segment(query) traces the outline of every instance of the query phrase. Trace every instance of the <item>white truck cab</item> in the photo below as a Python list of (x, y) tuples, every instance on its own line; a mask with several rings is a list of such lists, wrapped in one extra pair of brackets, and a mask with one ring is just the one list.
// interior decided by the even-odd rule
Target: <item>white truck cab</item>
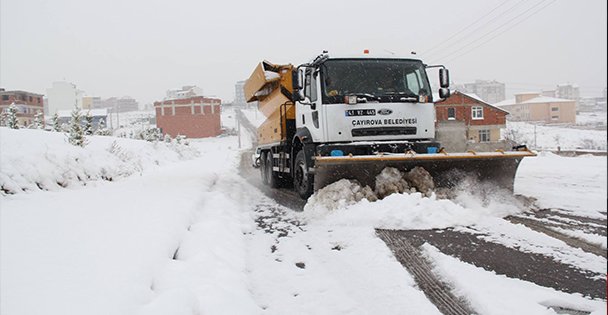
[(299, 68), (302, 85), (302, 99), (296, 103), (296, 128), (306, 128), (315, 143), (346, 143), (351, 142), (429, 140), (433, 139), (435, 134), (434, 120), (435, 114), (431, 89), (424, 64), (421, 60), (409, 58), (379, 57), (366, 55), (350, 57), (332, 57), (325, 55), (308, 66)]

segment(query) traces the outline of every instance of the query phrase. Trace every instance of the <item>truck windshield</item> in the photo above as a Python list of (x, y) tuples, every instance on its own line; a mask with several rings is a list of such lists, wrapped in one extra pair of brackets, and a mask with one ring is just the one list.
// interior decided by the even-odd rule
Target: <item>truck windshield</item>
[(418, 102), (421, 96), (432, 102), (429, 84), (423, 63), (419, 60), (397, 59), (330, 59), (325, 62), (321, 68), (322, 80), (323, 103), (327, 104), (338, 103), (344, 103), (344, 97), (348, 95), (356, 95), (369, 101), (390, 102)]

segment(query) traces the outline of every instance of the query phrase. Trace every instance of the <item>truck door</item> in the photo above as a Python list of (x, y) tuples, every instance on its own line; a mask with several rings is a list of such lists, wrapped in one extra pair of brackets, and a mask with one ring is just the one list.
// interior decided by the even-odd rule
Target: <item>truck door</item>
[(297, 105), (296, 118), (297, 127), (306, 127), (310, 132), (314, 142), (318, 142), (323, 141), (323, 131), (321, 127), (322, 125), (320, 112), (321, 108), (321, 98), (319, 94), (318, 83), (318, 71), (307, 67), (304, 73), (304, 92), (305, 100)]

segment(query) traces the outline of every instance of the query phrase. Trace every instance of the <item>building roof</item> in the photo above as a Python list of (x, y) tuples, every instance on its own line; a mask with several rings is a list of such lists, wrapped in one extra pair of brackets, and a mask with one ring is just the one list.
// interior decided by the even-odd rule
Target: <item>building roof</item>
[(523, 102), (517, 103), (515, 99), (510, 99), (500, 102), (493, 104), (493, 105), (497, 107), (513, 105), (527, 104), (542, 103), (558, 103), (573, 102), (573, 100), (559, 98), (544, 96), (540, 96), (527, 100)]
[(493, 104), (496, 108), (497, 107), (508, 105), (513, 105), (517, 104), (514, 98), (512, 99), (510, 99), (504, 100), (500, 102)]
[(521, 103), (527, 104), (530, 103), (549, 103), (568, 102), (573, 102), (573, 100), (558, 98), (545, 96), (541, 96), (526, 101)]
[(505, 110), (488, 103), (483, 100), (477, 95), (473, 93), (467, 93), (456, 90), (454, 93), (455, 94), (457, 93), (463, 95), (468, 98), (480, 103), (483, 105), (488, 106), (502, 112), (508, 113), (509, 112)]
[(20, 90), (3, 90), (5, 91), (0, 91), (0, 94), (15, 94), (20, 93), (18, 94), (24, 93), (32, 95), (43, 96), (45, 95), (37, 93), (36, 93)]
[(481, 102), (482, 102), (486, 103), (485, 102), (481, 97), (474, 93), (462, 92), (457, 91), (460, 93)]

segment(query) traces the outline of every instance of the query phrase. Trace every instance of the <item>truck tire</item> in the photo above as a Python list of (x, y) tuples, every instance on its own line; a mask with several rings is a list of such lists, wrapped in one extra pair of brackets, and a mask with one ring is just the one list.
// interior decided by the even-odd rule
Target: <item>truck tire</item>
[(266, 168), (267, 168), (266, 157), (266, 152), (262, 152), (260, 156), (260, 170), (262, 181), (262, 182), (264, 185), (268, 185), (268, 180), (267, 173), (268, 175)]
[(279, 188), (279, 179), (277, 173), (273, 171), (273, 157), (272, 152), (268, 152), (266, 156), (266, 172), (267, 184), (272, 188)]
[(294, 189), (302, 199), (306, 199), (312, 195), (313, 191), (313, 187), (314, 179), (313, 175), (309, 174), (305, 151), (301, 150), (297, 153), (294, 165), (294, 170), (293, 183)]

